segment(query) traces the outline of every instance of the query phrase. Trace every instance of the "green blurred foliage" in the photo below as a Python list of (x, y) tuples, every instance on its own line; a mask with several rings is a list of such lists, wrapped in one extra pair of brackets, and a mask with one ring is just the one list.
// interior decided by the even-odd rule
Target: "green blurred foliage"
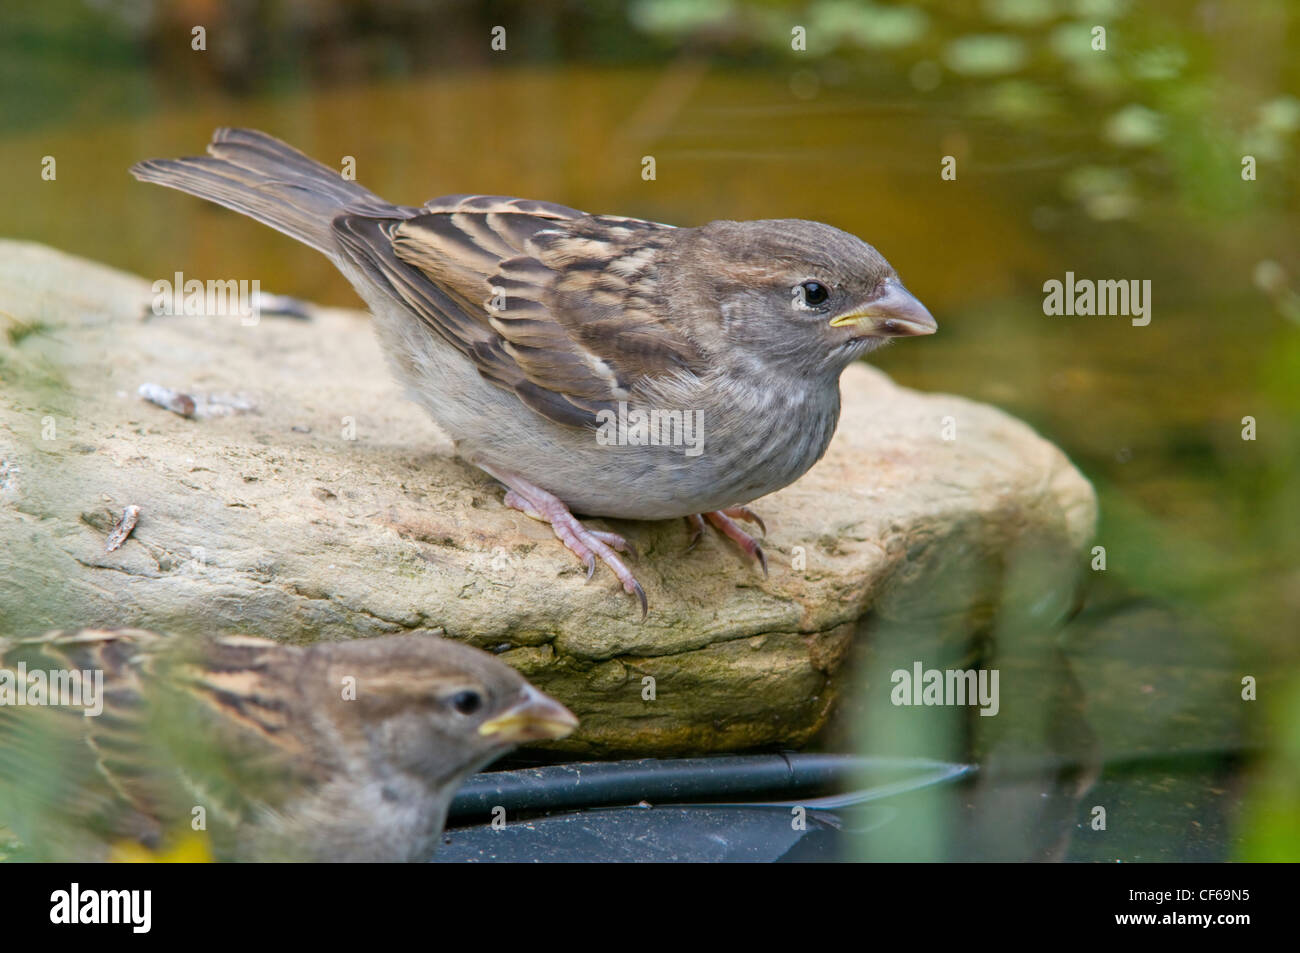
[(1274, 731), (1272, 750), (1255, 772), (1244, 810), (1243, 838), (1237, 850), (1237, 859), (1249, 862), (1295, 862), (1300, 856), (1300, 680), (1283, 688), (1268, 706)]

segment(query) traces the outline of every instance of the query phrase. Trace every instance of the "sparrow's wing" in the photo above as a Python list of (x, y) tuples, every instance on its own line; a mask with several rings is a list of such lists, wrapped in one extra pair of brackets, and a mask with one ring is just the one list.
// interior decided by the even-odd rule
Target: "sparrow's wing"
[(105, 632), (88, 630), (74, 633), (52, 632), (42, 637), (0, 644), (0, 720), (0, 822), (12, 828), (31, 850), (54, 857), (84, 853), (86, 838), (108, 843), (123, 837), (148, 843), (160, 835), (154, 791), (161, 791), (137, 729), (141, 719), (139, 679), (131, 660), (159, 637), (135, 630)]
[(307, 752), (293, 702), (302, 650), (259, 638), (231, 636), (187, 641), (175, 650), (155, 653), (140, 661), (142, 676), (148, 683), (153, 733), (181, 773), (189, 800), (186, 811), (199, 806), (231, 828), (267, 811), (279, 811), (288, 798), (307, 791), (322, 780), (329, 766), (317, 752)]
[(556, 422), (583, 427), (594, 426), (598, 410), (614, 410), (640, 380), (682, 373), (698, 366), (699, 355), (689, 338), (661, 316), (665, 310), (654, 306), (658, 258), (675, 229), (652, 222), (608, 216), (592, 216), (555, 204), (495, 196), (451, 196), (431, 201), (418, 214), (398, 220), (347, 214), (334, 222), (343, 249), (375, 279), (393, 291), (433, 331), (472, 360), (485, 378), (514, 393), (528, 406)]
[(80, 705), (0, 706), (0, 822), (11, 826), (30, 847), (86, 856), (85, 839), (108, 844), (128, 840), (155, 846), (168, 834), (189, 827), (196, 807), (203, 807), (213, 830), (239, 823), (259, 810), (274, 809), (287, 792), (312, 781), (294, 733), (285, 730), (284, 700), (270, 686), (293, 662), (282, 657), (294, 649), (262, 640), (232, 639), (199, 641), (178, 652), (171, 639), (139, 630), (89, 631), (52, 634), (4, 646), (0, 669), (23, 672), (28, 698), (34, 680), (54, 681), (50, 673), (77, 673), (83, 684), (102, 685), (96, 696), (103, 711), (86, 716), (96, 699), (83, 691)]

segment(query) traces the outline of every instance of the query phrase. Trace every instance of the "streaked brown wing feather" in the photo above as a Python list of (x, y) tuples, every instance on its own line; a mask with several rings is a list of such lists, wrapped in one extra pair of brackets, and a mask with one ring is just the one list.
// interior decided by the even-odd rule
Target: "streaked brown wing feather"
[[(582, 347), (603, 359), (629, 388), (634, 380), (701, 370), (701, 353), (660, 298), (662, 285), (658, 271), (660, 256), (676, 231), (669, 226), (610, 216), (597, 216), (578, 223), (565, 234), (540, 234), (533, 243), (538, 255), (558, 275), (547, 303), (555, 318)], [(602, 261), (601, 267), (585, 268), (588, 261)]]
[(552, 420), (572, 426), (593, 427), (596, 413), (628, 398), (638, 380), (689, 370), (699, 365), (699, 353), (687, 336), (670, 323), (655, 302), (657, 254), (672, 234), (670, 226), (610, 216), (590, 216), (562, 205), (496, 196), (449, 196), (431, 201), (411, 217), (378, 221), (351, 214), (336, 220), (335, 228), (346, 253), (389, 289), (446, 342), (472, 360), (486, 379), (513, 392), (527, 405)]

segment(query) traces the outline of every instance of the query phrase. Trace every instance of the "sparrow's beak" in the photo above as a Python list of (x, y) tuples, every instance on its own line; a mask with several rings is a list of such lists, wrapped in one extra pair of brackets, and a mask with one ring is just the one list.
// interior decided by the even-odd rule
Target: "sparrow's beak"
[(530, 741), (559, 739), (571, 733), (578, 724), (578, 720), (568, 709), (552, 698), (527, 685), (524, 690), (522, 700), (498, 716), (483, 723), (477, 730), (482, 737), (494, 737), (506, 743), (515, 744)]
[(867, 302), (833, 318), (830, 322), (831, 327), (860, 326), (868, 335), (882, 337), (928, 335), (937, 331), (937, 323), (931, 313), (896, 279), (892, 278), (885, 281), (879, 293)]

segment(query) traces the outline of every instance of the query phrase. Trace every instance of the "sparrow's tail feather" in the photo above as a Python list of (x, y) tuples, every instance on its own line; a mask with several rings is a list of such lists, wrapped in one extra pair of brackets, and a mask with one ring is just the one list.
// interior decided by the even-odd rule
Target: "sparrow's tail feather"
[(372, 193), (279, 140), (256, 130), (221, 128), (215, 131), (206, 156), (146, 160), (131, 167), (131, 173), (138, 179), (176, 189), (216, 203), (253, 218), (336, 258), (338, 252), (330, 229), (334, 217), (349, 211), (386, 209), (392, 207)]

